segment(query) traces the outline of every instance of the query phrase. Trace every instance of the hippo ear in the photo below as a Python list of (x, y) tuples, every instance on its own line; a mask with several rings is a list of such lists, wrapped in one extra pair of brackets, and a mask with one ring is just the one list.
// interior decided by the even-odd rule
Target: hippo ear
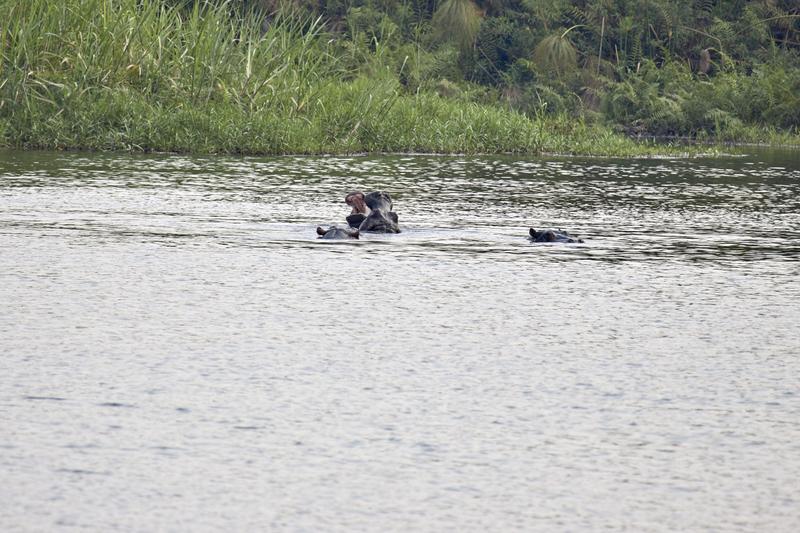
[(532, 237), (536, 237), (536, 230), (534, 228), (530, 228), (529, 231), (530, 236)]
[(325, 235), (326, 231), (320, 226), (319, 225), (316, 229), (316, 233), (321, 236), (324, 235)]

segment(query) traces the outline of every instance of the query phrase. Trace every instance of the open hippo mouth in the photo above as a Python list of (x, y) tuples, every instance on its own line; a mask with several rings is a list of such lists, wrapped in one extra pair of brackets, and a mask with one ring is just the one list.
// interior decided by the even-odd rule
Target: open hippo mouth
[(367, 204), (365, 195), (360, 191), (355, 191), (348, 194), (345, 198), (345, 203), (352, 207), (351, 215), (360, 214), (365, 216), (369, 213), (370, 209)]

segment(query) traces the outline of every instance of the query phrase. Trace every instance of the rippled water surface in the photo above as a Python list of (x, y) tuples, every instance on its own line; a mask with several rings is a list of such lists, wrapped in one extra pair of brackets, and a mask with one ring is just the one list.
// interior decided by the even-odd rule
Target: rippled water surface
[[(403, 156), (246, 159), (0, 152), (0, 530), (183, 531), (591, 531), (607, 528), (635, 531), (799, 531), (800, 518), (800, 154), (793, 152), (688, 160), (531, 159)], [(320, 242), (314, 227), (343, 221), (348, 211), (342, 197), (354, 188), (390, 192), (404, 232), (397, 235), (368, 235), (356, 242)], [(586, 240), (576, 245), (532, 244), (525, 239), (529, 227), (566, 229)]]

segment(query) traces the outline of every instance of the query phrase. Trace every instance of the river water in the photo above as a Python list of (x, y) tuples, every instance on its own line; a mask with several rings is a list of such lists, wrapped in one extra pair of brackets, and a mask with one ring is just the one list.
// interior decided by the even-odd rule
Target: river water
[[(6, 152), (0, 152), (0, 525), (2, 531), (597, 531), (799, 531), (800, 518), (800, 152), (762, 153), (709, 159), (612, 159), (406, 156), (242, 158)], [(353, 189), (388, 191), (404, 232), (345, 242), (318, 241), (315, 226), (344, 221), (344, 195)], [(584, 245), (531, 244), (525, 237), (531, 226), (563, 228), (586, 239)]]

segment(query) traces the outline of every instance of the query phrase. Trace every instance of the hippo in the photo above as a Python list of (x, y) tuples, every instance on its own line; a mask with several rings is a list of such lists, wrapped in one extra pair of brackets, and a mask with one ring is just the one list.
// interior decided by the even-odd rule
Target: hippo
[(568, 232), (561, 230), (556, 230), (550, 229), (538, 231), (531, 227), (529, 230), (530, 241), (538, 243), (548, 242), (565, 243), (583, 243), (584, 241), (576, 236), (569, 235)]
[(359, 229), (341, 228), (334, 225), (326, 229), (320, 226), (316, 230), (319, 239), (333, 240), (350, 239), (359, 239)]
[(361, 232), (392, 233), (399, 233), (398, 216), (392, 210), (393, 205), (390, 197), (387, 193), (380, 191), (372, 192), (365, 195), (359, 190), (346, 195), (345, 202), (352, 207), (351, 213), (347, 218), (348, 226), (356, 228)]

